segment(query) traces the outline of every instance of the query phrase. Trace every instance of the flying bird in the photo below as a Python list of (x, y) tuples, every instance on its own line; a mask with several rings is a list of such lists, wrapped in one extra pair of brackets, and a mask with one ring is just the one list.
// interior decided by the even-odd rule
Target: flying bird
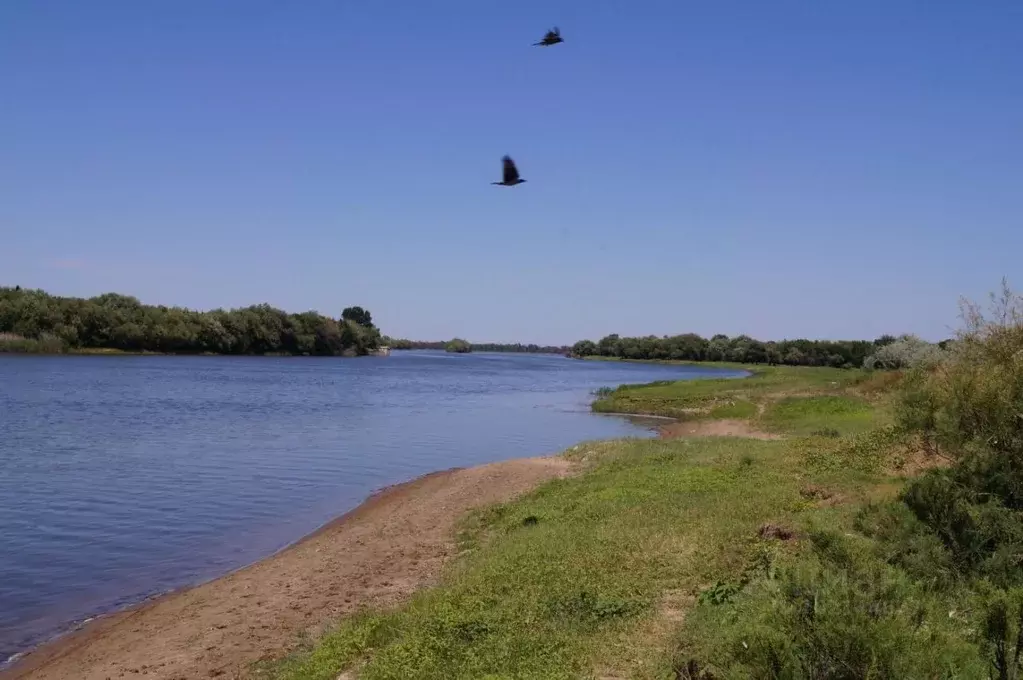
[(503, 180), (500, 182), (493, 182), (490, 184), (506, 186), (512, 186), (526, 182), (527, 180), (520, 178), (518, 170), (514, 162), (510, 157), (506, 155), (502, 158), (503, 170)]
[(534, 43), (534, 46), (551, 46), (565, 41), (561, 37), (559, 29), (555, 26), (552, 30), (548, 31), (540, 42)]

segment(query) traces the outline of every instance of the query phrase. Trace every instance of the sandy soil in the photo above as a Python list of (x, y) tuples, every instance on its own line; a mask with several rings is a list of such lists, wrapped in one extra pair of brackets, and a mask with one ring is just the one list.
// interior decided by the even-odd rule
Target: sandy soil
[(716, 420), (692, 421), (682, 421), (663, 425), (659, 429), (660, 437), (665, 438), (676, 438), (710, 436), (725, 436), (744, 437), (765, 440), (782, 439), (780, 435), (761, 431), (754, 428), (748, 420), (718, 419)]
[(253, 661), (279, 656), (291, 649), (302, 632), (316, 633), (335, 620), (364, 606), (385, 607), (399, 603), (417, 589), (435, 581), (445, 561), (454, 554), (454, 528), (459, 518), (470, 508), (511, 499), (545, 480), (570, 474), (570, 463), (560, 458), (533, 458), (440, 472), (378, 492), (362, 505), (277, 555), (211, 582), (190, 589), (168, 594), (135, 608), (94, 621), (77, 632), (43, 646), (0, 675), (0, 680), (103, 680), (126, 677), (177, 679), (244, 677)]

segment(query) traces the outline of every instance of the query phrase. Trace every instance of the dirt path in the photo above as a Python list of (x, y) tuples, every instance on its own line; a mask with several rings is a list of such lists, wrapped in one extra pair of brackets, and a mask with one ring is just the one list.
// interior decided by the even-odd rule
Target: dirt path
[(302, 632), (316, 633), (334, 620), (363, 606), (384, 607), (394, 605), (437, 578), (445, 561), (454, 554), (453, 533), (457, 521), (470, 508), (511, 499), (548, 479), (569, 475), (571, 463), (560, 458), (533, 458), (435, 473), (375, 494), (361, 506), (275, 556), (201, 586), (164, 596), (134, 609), (97, 620), (76, 633), (46, 645), (0, 675), (0, 680), (102, 680), (121, 678), (183, 679), (244, 677), (253, 661), (286, 653)]
[(714, 420), (692, 421), (675, 422), (661, 426), (658, 430), (661, 438), (677, 438), (711, 436), (723, 436), (744, 437), (763, 440), (770, 440), (783, 439), (781, 435), (760, 431), (753, 427), (750, 421), (733, 419), (718, 419)]

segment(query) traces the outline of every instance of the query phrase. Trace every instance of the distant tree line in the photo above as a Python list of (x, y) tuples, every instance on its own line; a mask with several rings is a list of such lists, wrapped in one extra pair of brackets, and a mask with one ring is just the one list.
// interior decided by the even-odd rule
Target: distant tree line
[(0, 287), (0, 349), (28, 351), (63, 351), (89, 349), (113, 349), (131, 352), (202, 353), (245, 355), (273, 354), (334, 356), (346, 354), (361, 355), (375, 350), (380, 345), (381, 333), (373, 324), (370, 313), (360, 307), (347, 307), (337, 320), (312, 311), (290, 314), (265, 304), (236, 309), (202, 312), (176, 307), (145, 305), (133, 297), (110, 293), (87, 299), (55, 296), (40, 290)]
[(898, 341), (896, 337), (887, 335), (872, 341), (855, 340), (836, 341), (801, 339), (763, 342), (746, 335), (731, 337), (719, 334), (707, 339), (692, 333), (673, 336), (621, 337), (617, 334), (609, 335), (596, 342), (585, 340), (578, 342), (572, 347), (571, 354), (578, 357), (596, 356), (635, 360), (725, 361), (743, 363), (809, 366), (859, 367), (880, 348)]
[[(484, 352), (535, 353), (556, 354), (568, 354), (572, 348), (568, 346), (557, 346), (515, 343), (469, 343), (472, 351)], [(389, 345), (392, 349), (401, 350), (423, 349), (438, 350), (445, 350), (450, 341), (415, 341), (404, 339), (385, 338), (384, 344)]]

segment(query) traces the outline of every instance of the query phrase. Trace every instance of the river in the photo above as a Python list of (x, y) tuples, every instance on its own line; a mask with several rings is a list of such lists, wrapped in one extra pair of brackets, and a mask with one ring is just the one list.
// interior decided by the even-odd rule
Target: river
[(588, 412), (592, 391), (601, 386), (735, 374), (709, 368), (569, 360), (558, 356), (495, 354), (452, 355), (441, 352), (396, 352), (389, 357), (364, 359), (152, 356), (70, 357), (0, 356), (0, 662), (90, 616), (130, 604), (157, 593), (207, 580), (273, 553), (354, 506), (374, 490), (433, 470), (553, 453), (586, 439), (649, 435), (649, 426)]

